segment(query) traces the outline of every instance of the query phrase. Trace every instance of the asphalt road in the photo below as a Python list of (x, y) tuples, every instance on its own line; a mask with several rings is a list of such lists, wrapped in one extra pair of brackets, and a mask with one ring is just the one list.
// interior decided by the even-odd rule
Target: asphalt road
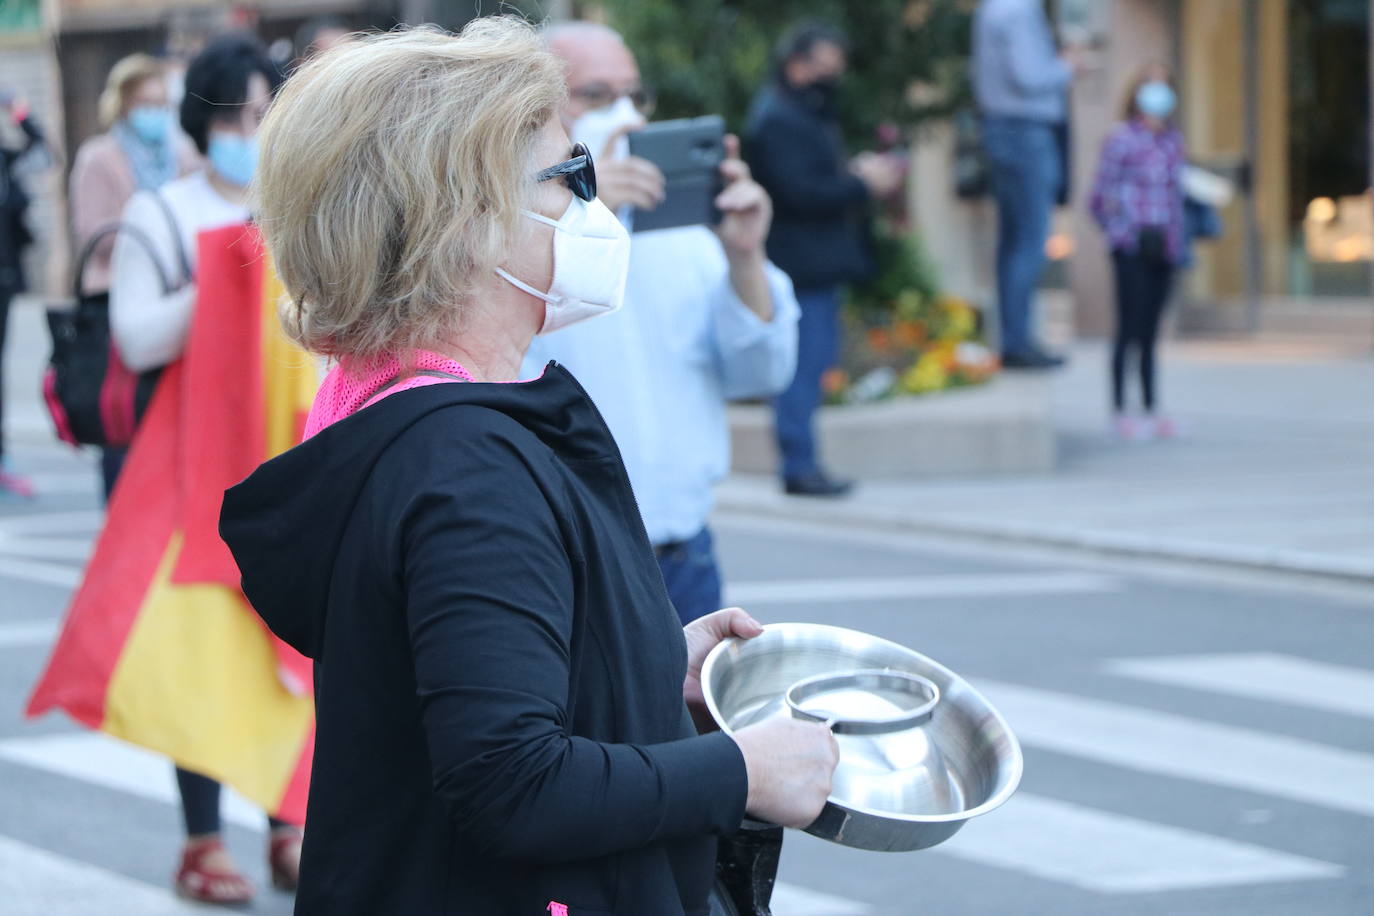
[[(1026, 774), (1017, 797), (935, 850), (909, 854), (862, 853), (789, 833), (775, 909), (778, 916), (859, 916), (863, 914), (1362, 914), (1374, 909), (1374, 592), (1104, 563), (1071, 556), (933, 543), (889, 534), (727, 516), (717, 527), (732, 598), (766, 621), (821, 621), (870, 631), (916, 648), (969, 678), (1003, 711), (1025, 746)], [(0, 912), (8, 914), (203, 914), (207, 911), (175, 900), (166, 888), (178, 847), (178, 820), (169, 771), (163, 762), (77, 728), (58, 716), (25, 723), (19, 716), (98, 523), (90, 460), (21, 442), (17, 456), (48, 494), (36, 504), (0, 503)], [(231, 847), (264, 887), (262, 817), (233, 799), (226, 802)], [(290, 899), (264, 889), (253, 913), (288, 914)]]

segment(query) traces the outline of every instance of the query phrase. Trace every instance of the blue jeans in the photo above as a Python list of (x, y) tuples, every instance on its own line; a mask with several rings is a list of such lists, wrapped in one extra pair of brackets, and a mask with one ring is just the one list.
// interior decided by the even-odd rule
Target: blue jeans
[(669, 547), (656, 549), (658, 562), (669, 597), (683, 625), (721, 608), (722, 594), (721, 578), (713, 550), (713, 539), (709, 528), (704, 528), (691, 538)]
[(998, 211), (997, 280), (1002, 350), (1004, 354), (1024, 351), (1033, 345), (1033, 296), (1044, 266), (1044, 248), (1048, 235), (1050, 215), (1061, 178), (1060, 153), (1052, 125), (1030, 120), (989, 116), (983, 121), (982, 140)]
[(795, 291), (800, 309), (796, 373), (790, 385), (775, 400), (775, 434), (782, 460), (783, 478), (794, 478), (819, 470), (813, 424), (814, 413), (820, 404), (822, 375), (837, 361), (839, 341), (839, 291), (838, 286)]

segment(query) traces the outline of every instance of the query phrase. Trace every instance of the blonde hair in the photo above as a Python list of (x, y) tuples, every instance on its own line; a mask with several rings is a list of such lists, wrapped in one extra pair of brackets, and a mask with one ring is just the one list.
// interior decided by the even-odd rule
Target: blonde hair
[(433, 347), (460, 330), (473, 285), (505, 260), (516, 237), (521, 211), (531, 204), (537, 136), (561, 105), (565, 91), (560, 63), (543, 49), (534, 28), (512, 17), (475, 19), (456, 36), (428, 27), (353, 38), (309, 61), (286, 82), (261, 127), (255, 203), (261, 230), (288, 293), (280, 314), (287, 334), (310, 351), (342, 359), (404, 354), (412, 349)]
[(103, 129), (110, 129), (122, 115), (129, 99), (139, 84), (148, 79), (165, 77), (164, 65), (152, 56), (140, 52), (122, 58), (111, 68), (98, 102), (97, 110), (99, 121)]

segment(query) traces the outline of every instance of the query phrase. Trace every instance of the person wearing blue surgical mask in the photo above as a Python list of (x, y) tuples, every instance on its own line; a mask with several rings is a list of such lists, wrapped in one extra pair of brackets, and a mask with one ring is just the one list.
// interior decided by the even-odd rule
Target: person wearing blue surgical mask
[[(145, 54), (134, 54), (120, 60), (112, 68), (98, 102), (98, 115), (105, 132), (86, 139), (78, 149), (70, 178), (68, 196), (74, 245), (79, 252), (96, 234), (117, 223), (130, 198), (138, 191), (155, 189), (198, 168), (202, 161), (188, 138), (179, 130), (170, 99), (164, 61)], [(83, 287), (89, 294), (108, 290), (113, 239), (107, 236), (88, 257), (83, 274)]]
[[(135, 194), (124, 211), (122, 223), (138, 232), (120, 232), (114, 245), (110, 309), (111, 335), (122, 359), (131, 370), (154, 373), (181, 357), (193, 316), (197, 291), (195, 279), (198, 237), (207, 231), (248, 221), (249, 188), (257, 165), (257, 131), (282, 76), (261, 43), (253, 36), (232, 33), (215, 38), (188, 64), (179, 124), (206, 160), (203, 168), (159, 188)], [(187, 840), (174, 881), (179, 894), (203, 903), (243, 906), (253, 897), (253, 886), (226, 851), (221, 838), (220, 783), (202, 774), (176, 768)], [(274, 886), (293, 890), (299, 871), (300, 831), (292, 826), (271, 820), (267, 855)], [(129, 121), (152, 136), (163, 127), (150, 113)], [(119, 468), (107, 468), (107, 486), (112, 487)]]
[[(1105, 139), (1090, 204), (1091, 212), (1103, 230), (1111, 250), (1116, 282), (1116, 326), (1110, 371), (1114, 432), (1125, 441), (1176, 436), (1176, 423), (1157, 409), (1155, 348), (1162, 315), (1168, 301), (1174, 273), (1185, 257), (1186, 247), (1182, 171), (1186, 161), (1185, 141), (1174, 120), (1178, 102), (1168, 69), (1157, 62), (1143, 69), (1127, 94), (1124, 119)], [(1128, 362), (1133, 362), (1140, 379), (1139, 407), (1133, 408), (1127, 394)]]

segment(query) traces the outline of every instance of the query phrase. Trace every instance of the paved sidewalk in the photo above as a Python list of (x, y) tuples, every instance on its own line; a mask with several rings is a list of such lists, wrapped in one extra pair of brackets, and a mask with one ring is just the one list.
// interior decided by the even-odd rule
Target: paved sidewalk
[[(1046, 475), (864, 483), (850, 499), (833, 503), (784, 497), (770, 477), (735, 475), (719, 488), (719, 505), (724, 510), (1081, 548), (1374, 581), (1374, 360), (1360, 342), (1347, 348), (1276, 341), (1174, 344), (1163, 355), (1163, 400), (1190, 429), (1182, 441), (1121, 444), (1106, 434), (1104, 347), (1094, 342), (1077, 346), (1071, 366), (1054, 379), (1055, 415), (1059, 441), (1059, 468)], [(76, 509), (91, 506), (99, 494), (94, 451), (75, 451), (56, 442), (37, 395), (49, 345), (40, 300), (24, 296), (13, 306), (6, 360), (5, 424), (10, 451), (19, 470), (32, 474), (39, 489)], [(0, 511), (23, 511), (13, 502)]]
[(864, 483), (849, 500), (830, 502), (784, 497), (771, 477), (735, 475), (719, 488), (719, 506), (726, 510), (972, 536), (1374, 581), (1374, 358), (1358, 343), (1349, 346), (1263, 340), (1251, 342), (1190, 342), (1170, 345), (1162, 357), (1163, 402), (1184, 424), (1186, 436), (1179, 441), (1123, 443), (1108, 435), (1104, 347), (1096, 342), (1077, 345), (1071, 366), (1055, 379), (1055, 418), (1060, 447), (1059, 468), (1047, 475)]

